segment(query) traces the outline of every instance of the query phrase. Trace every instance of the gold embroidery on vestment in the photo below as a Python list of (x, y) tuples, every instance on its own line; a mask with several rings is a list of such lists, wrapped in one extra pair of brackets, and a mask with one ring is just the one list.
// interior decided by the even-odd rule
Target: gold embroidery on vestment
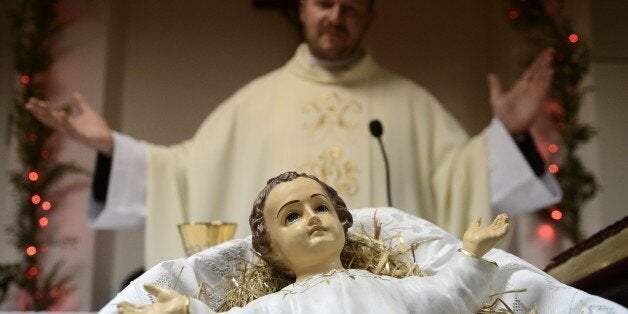
[(303, 113), (311, 116), (310, 122), (305, 124), (306, 129), (311, 132), (316, 132), (325, 128), (335, 126), (343, 130), (348, 131), (356, 126), (352, 121), (352, 117), (362, 112), (362, 105), (358, 102), (353, 100), (341, 98), (337, 93), (332, 91), (325, 94), (319, 99), (305, 103), (302, 108)]
[(343, 160), (343, 150), (339, 147), (334, 146), (325, 150), (317, 156), (315, 160), (303, 163), (299, 168), (300, 170), (314, 175), (323, 181), (328, 183), (337, 190), (341, 195), (352, 196), (358, 192), (359, 184), (356, 174), (359, 170), (356, 162), (352, 161)]

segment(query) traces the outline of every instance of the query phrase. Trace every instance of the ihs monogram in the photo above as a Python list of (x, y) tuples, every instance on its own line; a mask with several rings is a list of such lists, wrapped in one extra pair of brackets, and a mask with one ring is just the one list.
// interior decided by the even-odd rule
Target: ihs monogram
[(350, 196), (355, 195), (358, 191), (359, 184), (356, 175), (359, 169), (355, 162), (343, 159), (343, 150), (338, 147), (332, 147), (319, 154), (315, 160), (307, 162), (301, 165), (299, 169), (314, 175), (326, 182), (328, 182), (343, 195)]
[(351, 123), (352, 117), (362, 112), (363, 110), (362, 105), (356, 101), (341, 98), (337, 93), (332, 91), (325, 94), (318, 100), (305, 103), (302, 108), (302, 112), (306, 115), (311, 115), (310, 123), (305, 122), (305, 127), (310, 131), (315, 132), (327, 127), (335, 126), (343, 130), (347, 131), (355, 127), (355, 124)]

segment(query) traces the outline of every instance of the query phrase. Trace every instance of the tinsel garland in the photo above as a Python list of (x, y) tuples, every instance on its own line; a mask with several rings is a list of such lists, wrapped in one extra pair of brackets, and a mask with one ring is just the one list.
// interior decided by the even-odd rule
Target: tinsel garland
[[(589, 67), (589, 49), (582, 39), (573, 29), (565, 15), (564, 0), (509, 0), (507, 15), (512, 27), (520, 33), (531, 44), (539, 50), (549, 47), (554, 48), (554, 75), (547, 107), (544, 111), (560, 136), (559, 142), (540, 149), (548, 151), (549, 171), (556, 175), (564, 194), (562, 201), (557, 206), (539, 211), (540, 216), (556, 225), (576, 244), (582, 239), (582, 233), (580, 228), (581, 210), (585, 202), (591, 199), (596, 194), (597, 184), (592, 173), (584, 167), (576, 153), (579, 146), (588, 141), (594, 134), (592, 127), (579, 121), (579, 113), (583, 91), (580, 84)], [(534, 56), (530, 55), (524, 63), (529, 64)]]
[(11, 42), (14, 59), (14, 68), (17, 73), (10, 117), (12, 140), (15, 140), (20, 166), (19, 170), (11, 172), (10, 176), (17, 198), (15, 221), (8, 231), (13, 237), (14, 245), (21, 254), (21, 262), (8, 265), (0, 265), (0, 301), (5, 298), (9, 285), (13, 283), (25, 292), (27, 299), (19, 310), (37, 311), (48, 310), (66, 296), (72, 289), (69, 276), (62, 276), (58, 273), (63, 265), (60, 259), (47, 268), (43, 265), (49, 263), (43, 256), (48, 248), (56, 243), (54, 235), (46, 231), (51, 213), (58, 210), (54, 205), (52, 188), (65, 174), (82, 170), (72, 164), (55, 161), (59, 142), (54, 140), (54, 132), (42, 124), (24, 109), (24, 105), (30, 97), (46, 98), (45, 74), (52, 62), (51, 47), (54, 36), (58, 33), (61, 25), (57, 20), (57, 0), (21, 0), (10, 14), (12, 19), (11, 30)]

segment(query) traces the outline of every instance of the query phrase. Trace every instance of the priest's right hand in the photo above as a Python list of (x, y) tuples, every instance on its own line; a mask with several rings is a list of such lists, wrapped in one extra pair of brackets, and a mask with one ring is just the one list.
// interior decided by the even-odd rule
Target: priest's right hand
[(82, 97), (79, 93), (74, 93), (72, 100), (62, 105), (54, 105), (46, 101), (31, 97), (25, 105), (25, 108), (35, 116), (40, 122), (54, 130), (63, 133), (85, 145), (95, 149), (108, 156), (112, 156), (113, 146), (113, 141), (112, 132), (104, 118), (97, 113)]

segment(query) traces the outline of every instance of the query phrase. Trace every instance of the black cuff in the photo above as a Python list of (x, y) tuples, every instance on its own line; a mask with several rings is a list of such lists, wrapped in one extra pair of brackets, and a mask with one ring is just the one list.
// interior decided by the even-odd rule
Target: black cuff
[(92, 183), (92, 195), (93, 199), (101, 203), (105, 203), (106, 201), (109, 181), (110, 176), (111, 166), (112, 159), (109, 157), (98, 152), (97, 156), (95, 170)]
[(545, 171), (545, 164), (542, 158), (537, 149), (533, 138), (528, 131), (524, 135), (512, 136), (519, 149), (525, 158), (537, 177), (541, 177)]

